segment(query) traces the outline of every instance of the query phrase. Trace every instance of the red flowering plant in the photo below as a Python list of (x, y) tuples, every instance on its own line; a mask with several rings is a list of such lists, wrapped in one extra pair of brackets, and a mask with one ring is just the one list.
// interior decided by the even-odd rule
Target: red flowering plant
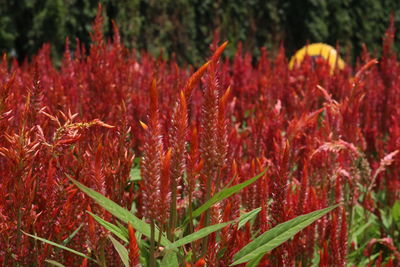
[(365, 50), (356, 67), (332, 71), (327, 63), (306, 58), (297, 68), (289, 69), (283, 47), (273, 60), (263, 48), (258, 64), (252, 64), (252, 54), (243, 54), (240, 45), (232, 62), (222, 57), (226, 44), (210, 46), (213, 53), (208, 61), (195, 71), (142, 52), (140, 58), (122, 46), (116, 25), (112, 41), (105, 41), (102, 32), (102, 19), (100, 8), (93, 27), (92, 43), (88, 51), (78, 42), (74, 52), (70, 52), (68, 39), (61, 67), (57, 70), (50, 61), (50, 46), (45, 45), (29, 63), (10, 62), (5, 55), (0, 64), (0, 238), (0, 265), (114, 266), (228, 266), (232, 265), (267, 266), (318, 266), (372, 265), (397, 266), (400, 261), (399, 256), (400, 134), (400, 66), (393, 50), (394, 28), (390, 26), (384, 39), (382, 58), (377, 62)]

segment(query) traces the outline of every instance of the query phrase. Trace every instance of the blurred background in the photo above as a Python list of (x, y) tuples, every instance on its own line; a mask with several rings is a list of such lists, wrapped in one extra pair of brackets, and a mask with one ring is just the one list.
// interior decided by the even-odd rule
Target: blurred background
[[(383, 35), (389, 24), (390, 15), (393, 14), (396, 28), (400, 29), (400, 0), (305, 0), (301, 1), (265, 0), (230, 1), (226, 0), (103, 0), (104, 26), (105, 36), (112, 36), (112, 20), (116, 21), (119, 27), (124, 45), (129, 48), (147, 51), (156, 56), (162, 55), (166, 58), (174, 55), (180, 63), (199, 64), (209, 55), (209, 46), (213, 39), (215, 31), (219, 32), (220, 40), (229, 40), (230, 44), (226, 56), (232, 56), (239, 42), (243, 42), (243, 49), (250, 52), (257, 58), (263, 45), (269, 49), (270, 54), (275, 54), (283, 41), (288, 56), (308, 42), (324, 42), (334, 46), (339, 45), (342, 56), (351, 61), (361, 53), (363, 42), (372, 53), (379, 55)], [(89, 45), (91, 25), (97, 10), (99, 0), (0, 0), (0, 52), (5, 52), (21, 61), (33, 54), (45, 43), (51, 43), (53, 59), (59, 60), (64, 49), (66, 36), (70, 38), (72, 50), (76, 44), (75, 39), (79, 38), (84, 44)], [(398, 36), (395, 43), (395, 49), (400, 52), (400, 40)]]

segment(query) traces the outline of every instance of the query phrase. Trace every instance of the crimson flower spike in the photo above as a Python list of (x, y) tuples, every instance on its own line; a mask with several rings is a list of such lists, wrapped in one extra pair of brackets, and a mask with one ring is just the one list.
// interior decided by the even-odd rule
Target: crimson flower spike
[(186, 99), (189, 99), (191, 95), (193, 89), (197, 84), (200, 80), (203, 75), (207, 69), (208, 65), (212, 62), (210, 61), (209, 61), (204, 64), (193, 74), (192, 75), (187, 82), (183, 90), (183, 92), (186, 97)]
[(188, 165), (187, 172), (187, 191), (189, 195), (193, 194), (196, 184), (196, 171), (199, 159), (199, 148), (198, 137), (198, 133), (197, 129), (195, 125), (194, 124), (191, 131), (190, 144), (190, 152), (187, 165)]
[[(218, 59), (219, 59), (223, 51), (227, 45), (227, 41), (217, 49), (212, 57), (212, 63), (207, 73), (207, 82), (204, 94), (204, 99), (202, 107), (201, 120), (202, 133), (200, 146), (202, 159), (204, 160), (204, 167), (201, 174), (206, 178), (205, 184), (202, 185), (203, 193), (203, 201), (207, 201), (212, 195), (212, 188), (217, 189), (219, 182), (220, 170), (221, 170), (219, 162), (221, 157), (220, 153), (218, 127), (219, 109), (220, 87), (217, 70)], [(202, 252), (204, 256), (207, 251), (208, 241), (208, 237), (203, 238), (203, 243)], [(210, 224), (210, 210), (207, 210), (205, 214), (205, 228)]]
[(213, 61), (211, 62), (217, 62), (225, 49), (228, 44), (228, 41), (225, 41), (221, 46), (217, 48), (217, 49), (214, 53), (211, 60)]
[(162, 161), (161, 177), (160, 182), (161, 180), (160, 195), (160, 202), (161, 207), (160, 208), (161, 212), (159, 222), (160, 220), (160, 225), (161, 225), (165, 224), (169, 214), (169, 207), (171, 194), (170, 187), (170, 179), (171, 173), (170, 169), (171, 157), (171, 149), (169, 149), (165, 154)]
[(155, 79), (153, 81), (150, 90), (150, 112), (148, 125), (147, 125), (140, 121), (141, 125), (145, 130), (145, 139), (143, 147), (143, 154), (141, 166), (141, 174), (143, 178), (143, 198), (145, 217), (150, 220), (157, 220), (160, 210), (159, 203), (160, 199), (159, 192), (160, 186), (161, 164), (162, 152), (163, 150), (162, 137), (160, 133), (160, 129), (158, 105), (158, 96)]
[(135, 235), (135, 233), (134, 229), (130, 223), (128, 223), (128, 227), (129, 243), (129, 266), (132, 267), (139, 267), (140, 265), (140, 260), (139, 249)]
[(157, 84), (155, 79), (153, 79), (150, 89), (150, 123), (156, 124), (155, 123), (159, 124), (158, 123), (158, 99)]
[(378, 64), (378, 60), (377, 59), (373, 59), (371, 60), (363, 66), (361, 68), (356, 74), (354, 78), (352, 86), (354, 87), (358, 86), (368, 69), (370, 69), (373, 65)]
[(177, 201), (180, 197), (180, 192), (178, 192), (178, 186), (181, 185), (182, 178), (186, 167), (186, 144), (188, 121), (186, 98), (185, 99), (184, 91), (181, 91), (180, 96), (174, 108), (174, 109), (171, 121), (171, 129), (169, 133), (172, 147), (171, 164), (171, 187), (170, 220), (170, 224), (168, 236), (172, 241), (173, 237), (172, 231), (173, 232), (177, 222), (177, 213), (176, 209), (177, 205)]
[[(219, 143), (218, 141), (217, 145), (218, 164), (221, 169), (224, 166), (226, 162), (226, 158), (228, 150), (228, 146), (227, 125), (225, 115), (226, 111), (227, 101), (230, 95), (231, 87), (229, 86), (222, 97), (221, 97), (219, 101), (218, 120), (218, 128), (217, 132)], [(220, 185), (216, 185), (217, 187)]]

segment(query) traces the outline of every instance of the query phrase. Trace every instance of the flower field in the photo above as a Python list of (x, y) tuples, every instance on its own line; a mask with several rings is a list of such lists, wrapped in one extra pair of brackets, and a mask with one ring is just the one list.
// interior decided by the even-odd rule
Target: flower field
[[(47, 44), (29, 61), (20, 64), (3, 57), (0, 70), (0, 266), (231, 266), (340, 266), (400, 266), (400, 64), (392, 47), (395, 29), (390, 26), (383, 40), (383, 55), (376, 61), (366, 49), (354, 68), (334, 71), (324, 60), (307, 58), (297, 67), (290, 69), (283, 47), (272, 60), (264, 49), (257, 63), (239, 47), (233, 60), (224, 59), (223, 52), (227, 44), (214, 40), (209, 57), (199, 69), (179, 65), (173, 60), (166, 61), (141, 52), (140, 56), (122, 46), (116, 25), (113, 40), (105, 40), (102, 33), (102, 17), (97, 15), (89, 51), (79, 44), (73, 53), (67, 44), (61, 67), (55, 68), (50, 57), (50, 48)], [(290, 236), (280, 231), (283, 226), (293, 230)], [(281, 224), (291, 220), (293, 225)]]

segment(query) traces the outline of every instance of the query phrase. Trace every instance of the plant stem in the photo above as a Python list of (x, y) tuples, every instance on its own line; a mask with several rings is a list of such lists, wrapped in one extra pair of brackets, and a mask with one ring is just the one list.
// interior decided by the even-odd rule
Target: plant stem
[(193, 212), (192, 193), (190, 189), (189, 194), (189, 208), (188, 206), (189, 210), (189, 234), (193, 233), (194, 229), (193, 222)]
[[(209, 175), (207, 179), (206, 188), (206, 196), (204, 202), (208, 201), (211, 197), (211, 188), (212, 176), (214, 175)], [(206, 251), (207, 253), (208, 245), (208, 236), (207, 236), (203, 238), (202, 245), (202, 255), (205, 255)], [(204, 227), (206, 227), (209, 225), (210, 217), (210, 209), (207, 209), (205, 215), (204, 223)]]
[[(188, 235), (192, 234), (194, 231), (193, 221), (193, 217), (192, 213), (193, 213), (192, 194), (192, 192), (190, 189), (189, 191), (189, 231)], [(193, 249), (194, 247), (194, 242), (191, 242), (192, 256), (190, 260), (190, 263), (192, 263), (192, 261), (195, 257)]]
[(176, 179), (171, 179), (171, 196), (170, 215), (170, 219), (168, 233), (167, 235), (169, 240), (173, 242), (174, 240), (174, 233), (176, 225), (177, 213), (177, 209), (176, 211), (177, 203), (176, 205), (177, 199), (177, 186)]
[(107, 266), (106, 262), (105, 251), (105, 241), (103, 238), (100, 242), (100, 264), (102, 267), (106, 267)]
[(161, 241), (162, 234), (164, 230), (164, 225), (161, 225), (160, 229), (159, 230), (159, 234), (157, 242), (158, 245), (159, 243), (160, 245)]
[(155, 248), (155, 224), (154, 219), (151, 219), (151, 223), (150, 225), (151, 229), (150, 240), (150, 252), (149, 263), (149, 267), (155, 267), (155, 260), (154, 256)]

